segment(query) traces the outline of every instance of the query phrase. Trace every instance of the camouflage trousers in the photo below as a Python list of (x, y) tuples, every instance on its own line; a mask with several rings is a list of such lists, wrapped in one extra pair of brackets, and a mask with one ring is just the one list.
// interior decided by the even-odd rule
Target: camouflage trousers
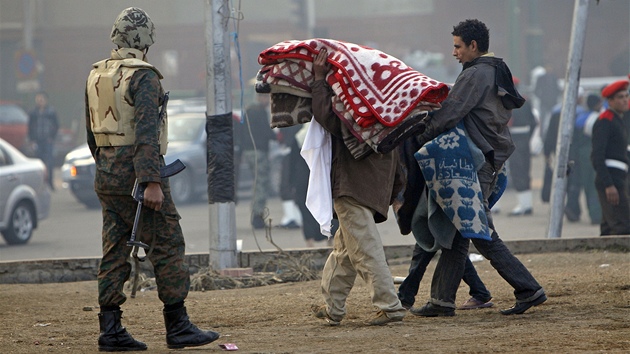
[[(135, 239), (150, 245), (154, 241), (154, 247), (147, 258), (153, 265), (156, 280), (159, 299), (165, 304), (174, 304), (183, 300), (187, 297), (190, 286), (190, 276), (187, 264), (184, 262), (185, 248), (185, 243), (182, 231), (179, 223), (180, 217), (168, 191), (164, 191), (164, 201), (159, 212), (143, 207)], [(137, 202), (130, 196), (98, 194), (102, 207), (103, 222), (102, 237), (102, 250), (103, 254), (97, 275), (100, 306), (122, 305), (126, 300), (126, 296), (123, 291), (124, 283), (129, 279), (132, 268), (130, 261), (132, 247), (125, 245), (131, 235), (137, 206)]]

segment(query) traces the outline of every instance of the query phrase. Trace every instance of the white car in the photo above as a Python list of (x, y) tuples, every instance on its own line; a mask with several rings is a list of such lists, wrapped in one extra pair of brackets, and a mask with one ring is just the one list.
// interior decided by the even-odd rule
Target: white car
[[(207, 199), (208, 180), (207, 182), (206, 113), (205, 98), (188, 98), (168, 101), (168, 147), (164, 162), (168, 164), (178, 159), (186, 165), (186, 169), (170, 178), (171, 194), (175, 204), (179, 205)], [(94, 189), (95, 163), (87, 144), (83, 144), (66, 155), (64, 163), (61, 168), (61, 174), (64, 188), (68, 188), (78, 201), (89, 208), (100, 208), (100, 203)], [(237, 187), (242, 190), (243, 198), (247, 198), (251, 192), (252, 176), (244, 166), (245, 170), (239, 173), (240, 182)], [(233, 119), (238, 120), (241, 113), (236, 109), (233, 113)]]
[[(204, 199), (207, 195), (206, 152), (206, 134), (205, 130), (206, 118), (205, 113), (178, 113), (169, 115), (168, 126), (168, 134), (169, 140), (167, 154), (164, 159), (167, 164), (179, 159), (186, 165), (186, 169), (170, 178), (171, 194), (175, 204), (182, 204)], [(100, 208), (100, 203), (94, 190), (95, 162), (86, 143), (66, 155), (61, 171), (63, 185), (70, 190), (77, 200), (89, 208)]]
[(29, 241), (39, 222), (49, 216), (51, 195), (47, 182), (47, 169), (41, 160), (27, 157), (10, 144), (4, 140), (0, 138), (0, 230), (7, 244), (12, 245), (24, 244)]

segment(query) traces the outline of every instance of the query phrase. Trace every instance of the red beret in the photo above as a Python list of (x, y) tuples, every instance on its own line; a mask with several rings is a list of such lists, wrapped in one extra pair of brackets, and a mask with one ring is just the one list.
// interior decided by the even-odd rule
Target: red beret
[(627, 90), (630, 84), (629, 80), (620, 80), (612, 83), (608, 85), (603, 89), (601, 93), (602, 97), (607, 98), (609, 98), (619, 91), (626, 90)]

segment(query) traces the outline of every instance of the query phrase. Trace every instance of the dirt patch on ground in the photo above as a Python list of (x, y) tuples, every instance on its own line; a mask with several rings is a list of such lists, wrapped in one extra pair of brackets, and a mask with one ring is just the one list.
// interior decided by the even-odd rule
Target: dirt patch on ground
[[(186, 303), (190, 317), (199, 327), (216, 330), (223, 336), (215, 342), (203, 347), (184, 349), (188, 351), (223, 352), (219, 344), (235, 343), (241, 353), (396, 353), (419, 352), (444, 353), (512, 352), (561, 353), (630, 352), (630, 253), (596, 252), (518, 255), (546, 290), (549, 301), (523, 315), (503, 316), (497, 311), (513, 304), (512, 290), (486, 261), (475, 263), (480, 275), (494, 296), (495, 308), (457, 312), (457, 316), (449, 318), (421, 318), (409, 314), (403, 322), (382, 327), (371, 327), (364, 324), (376, 311), (370, 304), (368, 291), (359, 278), (347, 302), (348, 315), (339, 327), (329, 327), (310, 315), (310, 305), (322, 303), (318, 281), (280, 284), (255, 288), (191, 292)], [(0, 285), (0, 353), (88, 353), (97, 351), (98, 328), (96, 294), (96, 281), (31, 285), (24, 284)], [(123, 304), (123, 324), (138, 339), (147, 343), (150, 353), (167, 353), (160, 302), (155, 291), (145, 291)], [(422, 305), (428, 297), (430, 280), (427, 276), (421, 284), (416, 304)], [(393, 276), (406, 276), (408, 263), (391, 266)], [(458, 294), (458, 304), (468, 299), (467, 288), (463, 282)], [(435, 264), (434, 260), (426, 273), (431, 276)]]

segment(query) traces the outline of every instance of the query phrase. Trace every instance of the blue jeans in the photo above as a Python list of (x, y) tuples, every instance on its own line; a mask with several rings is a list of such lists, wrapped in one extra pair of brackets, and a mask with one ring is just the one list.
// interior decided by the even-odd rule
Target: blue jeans
[[(428, 265), (437, 252), (428, 252), (423, 249), (417, 244), (415, 244), (408, 275), (398, 289), (398, 296), (404, 307), (413, 307), (419, 286)], [(492, 298), (491, 294), (480, 279), (474, 266), (467, 256), (465, 264), (462, 280), (470, 287), (469, 294), (476, 299), (485, 303)]]
[[(471, 239), (476, 248), (486, 259), (490, 260), (491, 264), (503, 279), (507, 281), (513, 288), (517, 303), (530, 301), (544, 294), (544, 290), (527, 269), (510, 251), (504, 244), (495, 230), (487, 199), (495, 183), (497, 175), (489, 163), (485, 163), (478, 173), (484, 199), (485, 209), (488, 220), (488, 225), (491, 231), (491, 241)], [(443, 249), (434, 274), (431, 287), (431, 302), (437, 305), (455, 308), (456, 293), (465, 271), (465, 261), (467, 257), (469, 245), (469, 240), (456, 233), (451, 249)]]
[(415, 302), (415, 297), (419, 289), (419, 286), (428, 265), (436, 252), (428, 252), (423, 249), (416, 243), (414, 248), (408, 275), (398, 289), (398, 297), (404, 307), (412, 307)]

